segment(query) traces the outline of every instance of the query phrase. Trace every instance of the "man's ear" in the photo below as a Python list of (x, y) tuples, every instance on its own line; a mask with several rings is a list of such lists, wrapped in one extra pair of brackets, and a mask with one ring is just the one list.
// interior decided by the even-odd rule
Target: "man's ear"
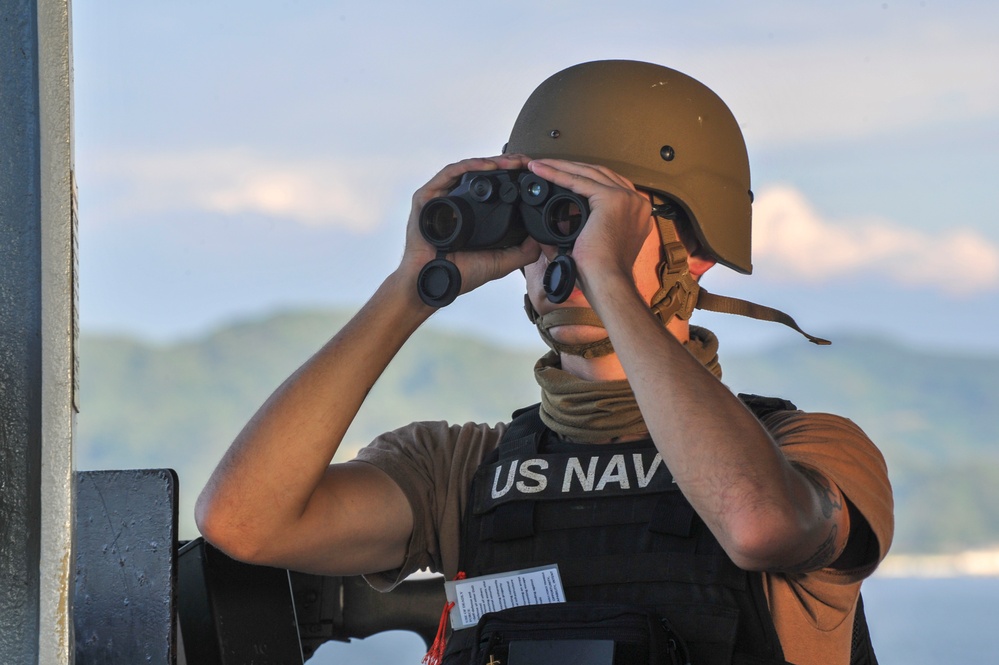
[(687, 263), (691, 274), (697, 279), (698, 279), (709, 269), (717, 263), (710, 259), (693, 256), (688, 256)]

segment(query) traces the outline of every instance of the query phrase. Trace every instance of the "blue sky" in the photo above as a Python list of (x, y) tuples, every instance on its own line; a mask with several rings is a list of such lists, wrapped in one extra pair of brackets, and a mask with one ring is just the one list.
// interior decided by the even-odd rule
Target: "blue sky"
[[(990, 2), (663, 2), (370, 2), (146, 1), (128, 4), (94, 0), (73, 6), (75, 68), (76, 162), (80, 192), (81, 327), (86, 331), (125, 331), (161, 341), (196, 334), (220, 323), (301, 305), (359, 305), (398, 261), (411, 193), (443, 165), (466, 156), (493, 154), (502, 146), (521, 104), (540, 81), (561, 68), (589, 59), (628, 58), (657, 62), (694, 75), (724, 97), (743, 127), (753, 166), (755, 274), (747, 278), (718, 267), (704, 280), (708, 289), (782, 308), (814, 334), (870, 333), (953, 351), (999, 351), (999, 186), (999, 7)], [(460, 299), (434, 317), (438, 324), (464, 328), (517, 344), (538, 344), (520, 309), (522, 285), (516, 275)], [(776, 325), (698, 314), (732, 348), (795, 338)]]

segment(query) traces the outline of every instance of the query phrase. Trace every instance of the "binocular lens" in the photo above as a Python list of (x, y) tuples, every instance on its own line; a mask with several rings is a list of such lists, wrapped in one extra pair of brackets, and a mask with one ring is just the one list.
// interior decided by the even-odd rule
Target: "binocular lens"
[(429, 202), (422, 212), (421, 221), (421, 229), (428, 242), (440, 246), (446, 246), (453, 240), (457, 233), (461, 220), (460, 212), (448, 200), (438, 200)]
[(545, 272), (543, 280), (543, 285), (549, 301), (556, 304), (564, 302), (569, 298), (576, 284), (577, 274), (575, 263), (571, 256), (559, 254), (551, 262)]
[(454, 301), (460, 291), (462, 280), (458, 268), (452, 263), (444, 259), (436, 259), (425, 265), (418, 276), (417, 283), (418, 294), (425, 303), (433, 307), (443, 307)]
[(561, 239), (574, 239), (578, 234), (585, 221), (583, 211), (577, 201), (568, 197), (562, 197), (552, 200), (546, 208), (545, 221), (548, 231), (554, 236)]

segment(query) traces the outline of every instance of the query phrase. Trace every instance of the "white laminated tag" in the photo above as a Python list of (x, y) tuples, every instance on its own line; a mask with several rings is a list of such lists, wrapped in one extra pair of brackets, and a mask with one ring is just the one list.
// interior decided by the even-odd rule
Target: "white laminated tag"
[(483, 614), (518, 606), (566, 602), (557, 564), (546, 566), (445, 582), (445, 590), (448, 601), (456, 603), (450, 612), (452, 628), (456, 630), (476, 625)]

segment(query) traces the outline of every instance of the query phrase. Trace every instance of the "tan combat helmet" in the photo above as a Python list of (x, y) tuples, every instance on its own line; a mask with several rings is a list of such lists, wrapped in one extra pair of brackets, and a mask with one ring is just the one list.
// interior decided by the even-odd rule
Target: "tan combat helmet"
[(687, 215), (700, 244), (713, 259), (742, 273), (751, 273), (751, 194), (748, 156), (740, 128), (726, 104), (706, 86), (683, 73), (658, 65), (636, 61), (611, 60), (585, 63), (568, 68), (547, 79), (531, 94), (515, 123), (506, 151), (538, 158), (546, 157), (603, 165), (623, 175), (641, 189), (658, 192), (678, 203)]
[[(504, 151), (539, 158), (554, 158), (606, 166), (630, 180), (636, 187), (666, 199), (666, 204), (654, 207), (664, 251), (659, 269), (660, 289), (650, 304), (664, 324), (674, 315), (686, 320), (695, 307), (784, 323), (818, 344), (829, 343), (804, 333), (790, 316), (771, 308), (706, 292), (689, 274), (686, 249), (677, 237), (672, 220), (686, 218), (679, 226), (693, 234), (698, 253), (744, 274), (752, 273), (750, 168), (745, 143), (736, 119), (722, 99), (702, 83), (673, 69), (645, 62), (610, 60), (579, 64), (552, 75), (533, 92), (521, 110)], [(586, 357), (600, 356), (613, 351), (608, 339), (575, 347), (556, 342), (548, 331), (555, 326), (570, 324), (602, 326), (593, 311), (567, 307), (540, 317), (527, 302), (528, 314), (547, 343), (558, 351)]]

